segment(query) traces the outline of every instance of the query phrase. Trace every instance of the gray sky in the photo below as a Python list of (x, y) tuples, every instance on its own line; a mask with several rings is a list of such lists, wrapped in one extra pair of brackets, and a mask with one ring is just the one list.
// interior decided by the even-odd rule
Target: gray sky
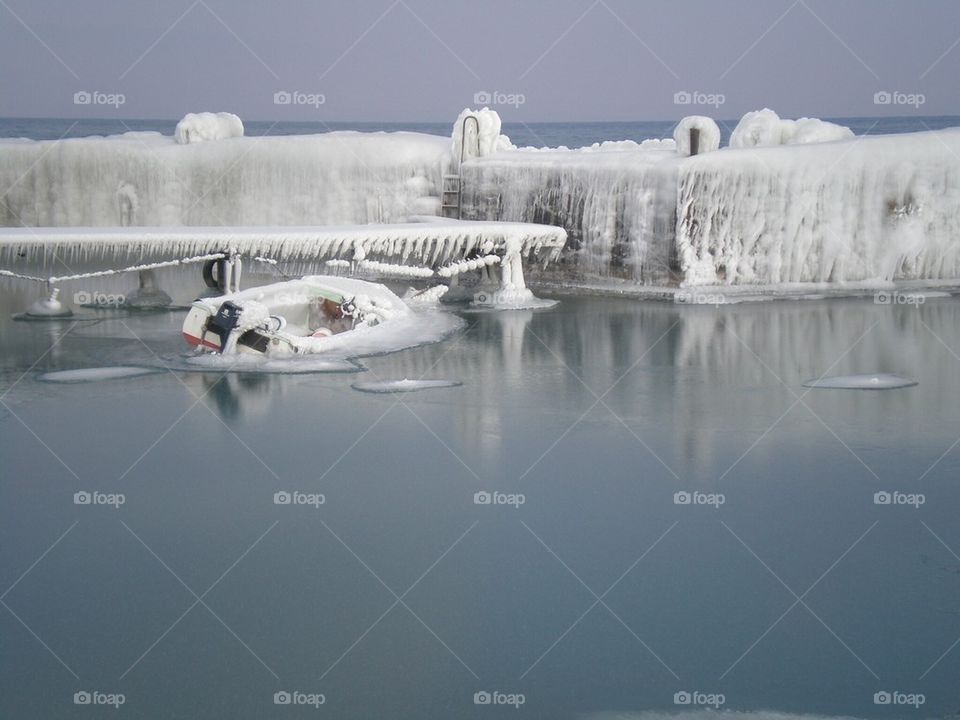
[[(293, 120), (450, 121), (482, 91), (524, 96), (522, 105), (504, 96), (495, 107), (506, 120), (544, 121), (670, 119), (693, 113), (733, 119), (750, 110), (769, 105), (785, 117), (960, 114), (960, 2), (953, 0), (499, 0), (167, 0), (0, 0), (0, 116), (178, 118), (188, 111), (227, 110), (247, 119)], [(675, 92), (723, 95), (722, 106), (675, 104)], [(87, 105), (74, 104), (74, 92), (122, 93), (126, 102), (116, 107), (102, 95)], [(289, 104), (274, 104), (274, 93), (284, 91), (324, 96), (321, 105), (302, 95)], [(874, 93), (901, 91), (889, 104), (875, 104)], [(921, 105), (905, 95), (924, 95)], [(697, 96), (703, 104), (719, 98)]]

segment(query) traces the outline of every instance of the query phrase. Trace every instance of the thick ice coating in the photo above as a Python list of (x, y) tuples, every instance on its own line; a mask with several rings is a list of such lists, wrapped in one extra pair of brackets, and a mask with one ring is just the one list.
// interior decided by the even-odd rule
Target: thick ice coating
[(244, 136), (244, 128), (241, 119), (235, 114), (224, 112), (202, 112), (200, 113), (189, 113), (177, 124), (174, 136), (177, 144), (192, 144), (207, 141), (219, 140)]
[(772, 146), (828, 142), (853, 138), (854, 134), (849, 128), (814, 118), (801, 118), (797, 120), (781, 119), (774, 110), (766, 109), (745, 113), (731, 135), (729, 146), (735, 148), (768, 147)]

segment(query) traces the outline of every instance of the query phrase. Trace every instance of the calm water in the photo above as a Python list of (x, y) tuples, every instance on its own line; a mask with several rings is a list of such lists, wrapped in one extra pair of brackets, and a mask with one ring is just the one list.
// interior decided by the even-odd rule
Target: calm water
[[(960, 363), (960, 303), (949, 297), (901, 308), (861, 299), (764, 302), (714, 308), (603, 298), (567, 297), (552, 311), (466, 314), (466, 329), (439, 344), (362, 360), (365, 379), (442, 378), (461, 380), (463, 387), (392, 397), (354, 392), (355, 373), (247, 376), (165, 372), (133, 379), (66, 385), (38, 381), (45, 371), (122, 364), (156, 365), (181, 353), (180, 313), (109, 316), (76, 324), (12, 322), (32, 293), (5, 280), (0, 287), (0, 378), (7, 389), (0, 411), (0, 592), (0, 664), (2, 717), (86, 717), (96, 710), (72, 704), (73, 693), (86, 689), (126, 695), (119, 717), (576, 718), (612, 711), (674, 710), (675, 692), (723, 693), (727, 709), (885, 717), (943, 717), (958, 709), (960, 598), (957, 377)], [(802, 382), (821, 373), (901, 371), (920, 380), (917, 387), (886, 392), (804, 391)], [(164, 272), (163, 285), (185, 303), (199, 287), (195, 273)], [(921, 709), (874, 705), (874, 693), (885, 690), (925, 694)], [(274, 692), (324, 693), (322, 709), (276, 707)], [(523, 693), (521, 709), (475, 706), (475, 692)], [(326, 496), (320, 507), (274, 505), (274, 493), (294, 490)], [(73, 504), (82, 490), (125, 495), (121, 508)], [(878, 491), (924, 494), (920, 508), (874, 504)], [(476, 492), (523, 494), (522, 506), (474, 504)], [(721, 506), (675, 504), (675, 492), (722, 494)], [(103, 292), (127, 290), (123, 279), (104, 284)]]
[[(503, 131), (518, 146), (559, 146), (579, 147), (602, 141), (628, 139), (638, 141), (651, 138), (671, 137), (676, 120), (658, 121), (567, 123), (504, 123)], [(0, 137), (25, 137), (35, 139), (52, 139), (117, 134), (133, 130), (159, 132), (172, 136), (177, 120), (51, 119), (0, 118)], [(411, 131), (442, 135), (451, 134), (452, 122), (422, 123), (324, 122), (291, 122), (245, 121), (245, 133), (250, 136), (322, 133), (334, 130), (383, 131)], [(849, 127), (857, 134), (880, 134), (914, 132), (960, 126), (960, 116), (911, 116), (882, 118), (841, 118), (832, 120)], [(737, 123), (736, 119), (719, 121), (723, 144), (727, 143), (730, 134)]]

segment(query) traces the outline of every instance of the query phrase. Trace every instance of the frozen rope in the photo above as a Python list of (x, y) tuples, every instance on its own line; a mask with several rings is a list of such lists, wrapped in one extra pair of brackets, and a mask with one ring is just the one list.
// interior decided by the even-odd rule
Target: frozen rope
[(142, 271), (161, 268), (223, 259), (229, 256), (224, 253), (216, 253), (167, 261), (144, 264), (117, 269), (98, 271), (62, 276), (52, 276), (45, 278), (21, 274), (6, 270), (0, 270), (0, 276), (10, 277), (51, 284), (56, 284), (64, 282), (95, 277), (99, 277), (122, 273)]

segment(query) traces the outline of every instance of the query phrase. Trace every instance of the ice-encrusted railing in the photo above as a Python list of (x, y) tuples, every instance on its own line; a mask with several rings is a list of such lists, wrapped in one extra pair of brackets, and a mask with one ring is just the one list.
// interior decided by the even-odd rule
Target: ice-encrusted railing
[(548, 263), (558, 256), (566, 240), (564, 229), (549, 226), (517, 223), (472, 222), (432, 219), (428, 222), (414, 222), (402, 224), (299, 228), (289, 227), (107, 228), (0, 228), (0, 267), (10, 270), (20, 267), (46, 267), (55, 263), (67, 265), (118, 262), (201, 255), (227, 251), (248, 256), (259, 256), (288, 263), (286, 270), (293, 272), (296, 265), (313, 266), (324, 260), (341, 260), (359, 266), (373, 267), (385, 260), (395, 267), (407, 266), (439, 270), (451, 264), (497, 255), (502, 290), (525, 290), (523, 267), (524, 260)]
[(863, 137), (845, 141), (803, 146), (726, 150), (686, 160), (679, 169), (676, 250), (687, 285), (781, 285), (795, 283), (885, 283), (904, 280), (946, 280), (960, 278), (960, 129), (903, 135)]

